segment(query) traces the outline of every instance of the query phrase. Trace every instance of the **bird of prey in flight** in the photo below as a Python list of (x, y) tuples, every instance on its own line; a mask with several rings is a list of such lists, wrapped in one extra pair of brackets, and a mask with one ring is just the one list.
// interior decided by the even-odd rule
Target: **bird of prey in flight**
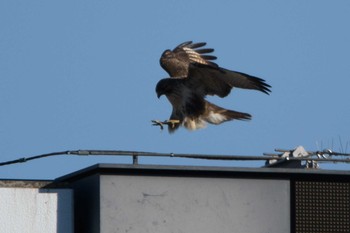
[(169, 132), (173, 132), (181, 126), (183, 126), (190, 130), (193, 130), (205, 127), (206, 123), (217, 124), (232, 120), (247, 120), (251, 119), (251, 114), (226, 109), (209, 102), (204, 98), (208, 95), (216, 95), (223, 98), (227, 96), (233, 88), (251, 89), (260, 91), (266, 94), (269, 94), (271, 86), (266, 83), (263, 79), (239, 72), (226, 69), (221, 67), (212, 61), (217, 58), (211, 54), (214, 50), (210, 48), (203, 48), (206, 44), (205, 42), (195, 43), (190, 41), (179, 44), (174, 50), (165, 50), (161, 56), (160, 61), (160, 65), (171, 77), (162, 79), (156, 84), (156, 91), (158, 98), (164, 94), (172, 105), (172, 112), (169, 120), (163, 122), (159, 121), (152, 121), (155, 125), (159, 125), (163, 129), (163, 124), (167, 124)]

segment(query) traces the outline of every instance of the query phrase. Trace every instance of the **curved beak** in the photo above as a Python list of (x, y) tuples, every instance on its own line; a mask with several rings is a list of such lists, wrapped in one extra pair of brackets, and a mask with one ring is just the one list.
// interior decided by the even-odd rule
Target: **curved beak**
[(157, 94), (158, 100), (163, 94), (164, 96), (164, 92), (162, 91), (158, 91), (156, 92)]

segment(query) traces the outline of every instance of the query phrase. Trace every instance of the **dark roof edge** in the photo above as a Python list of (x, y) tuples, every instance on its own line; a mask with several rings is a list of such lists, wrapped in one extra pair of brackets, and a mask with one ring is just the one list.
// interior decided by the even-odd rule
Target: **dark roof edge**
[(55, 179), (54, 183), (69, 182), (81, 179), (85, 177), (97, 174), (120, 175), (134, 175), (157, 176), (200, 177), (230, 177), (253, 178), (290, 179), (296, 178), (300, 179), (317, 178), (321, 180), (331, 180), (337, 177), (343, 177), (349, 180), (350, 171), (325, 170), (307, 169), (281, 168), (254, 168), (232, 167), (220, 167), (198, 166), (163, 165), (143, 165), (121, 164), (97, 164)]

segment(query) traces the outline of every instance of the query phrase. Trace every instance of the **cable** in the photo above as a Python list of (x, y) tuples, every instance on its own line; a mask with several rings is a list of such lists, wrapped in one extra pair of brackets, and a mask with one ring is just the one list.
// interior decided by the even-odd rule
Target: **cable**
[(39, 155), (34, 156), (26, 158), (25, 157), (18, 159), (5, 162), (0, 163), (0, 166), (8, 165), (18, 163), (23, 163), (31, 160), (38, 159), (46, 157), (54, 156), (59, 155), (69, 154), (69, 151), (64, 151), (62, 152), (56, 152), (50, 153)]
[[(325, 155), (325, 154), (330, 155), (350, 156), (350, 154), (344, 153), (334, 152), (329, 150), (319, 151), (312, 152), (308, 151), (308, 156), (302, 157), (280, 157), (274, 154), (265, 154), (268, 156), (260, 156), (238, 155), (234, 155), (196, 154), (185, 154), (165, 153), (149, 152), (133, 151), (111, 150), (66, 150), (68, 151), (55, 152), (33, 156), (31, 157), (25, 157), (14, 160), (3, 162), (0, 163), (0, 166), (2, 166), (19, 163), (23, 163), (31, 160), (60, 155), (67, 155), (90, 156), (132, 156), (135, 165), (137, 162), (137, 156), (150, 157), (163, 157), (186, 158), (196, 159), (219, 160), (253, 161), (266, 160), (277, 160), (294, 161), (296, 160), (307, 161), (334, 162), (343, 162), (347, 163), (350, 162), (350, 158), (342, 159), (335, 159), (323, 157), (311, 158), (311, 156), (320, 155), (320, 154)], [(294, 150), (280, 150), (280, 149), (276, 151), (292, 152)]]

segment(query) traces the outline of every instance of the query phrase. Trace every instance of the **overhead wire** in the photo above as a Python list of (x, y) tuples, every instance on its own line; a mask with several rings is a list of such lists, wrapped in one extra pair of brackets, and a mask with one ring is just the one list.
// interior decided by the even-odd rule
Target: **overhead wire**
[[(136, 151), (112, 150), (67, 150), (65, 151), (55, 152), (37, 155), (29, 157), (23, 157), (18, 159), (2, 162), (0, 162), (0, 166), (11, 165), (11, 164), (22, 163), (37, 159), (61, 155), (91, 156), (133, 156), (133, 163), (137, 165), (137, 159), (139, 156), (144, 157), (161, 157), (184, 158), (195, 159), (218, 160), (225, 160), (246, 161), (273, 160), (298, 161), (296, 160), (306, 161), (335, 162), (342, 162), (346, 163), (350, 162), (350, 158), (337, 159), (329, 157), (325, 157), (324, 155), (333, 156), (350, 156), (350, 154), (346, 153), (334, 152), (330, 150), (316, 151), (308, 151), (308, 156), (300, 157), (282, 157), (275, 154), (265, 154), (265, 156), (237, 155), (229, 155), (207, 154), (187, 154), (165, 153), (152, 152)], [(291, 152), (294, 150), (283, 150), (279, 149), (275, 151), (282, 152)], [(312, 158), (312, 156), (317, 156), (316, 158)], [(323, 157), (318, 156), (322, 155)]]

